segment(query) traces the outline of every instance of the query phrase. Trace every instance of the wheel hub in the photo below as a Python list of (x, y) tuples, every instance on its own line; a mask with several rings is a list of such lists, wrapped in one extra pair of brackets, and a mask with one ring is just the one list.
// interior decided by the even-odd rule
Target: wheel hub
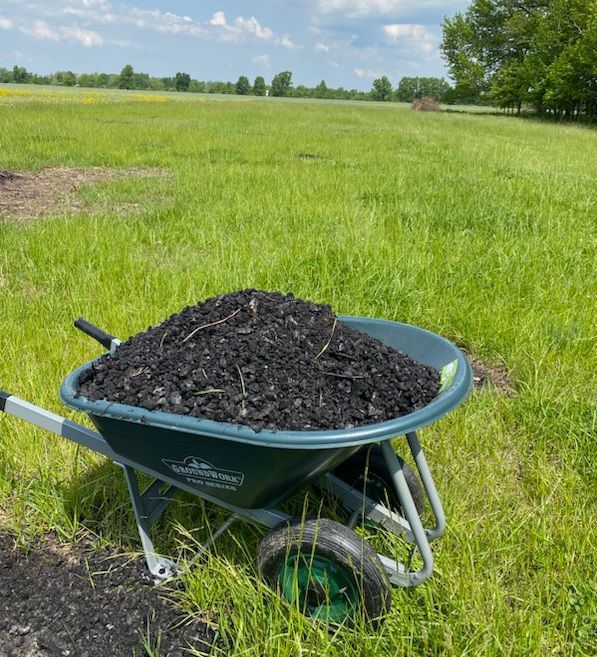
[(280, 572), (279, 579), (280, 587), (286, 599), (290, 602), (298, 602), (300, 609), (309, 616), (335, 623), (341, 623), (354, 614), (359, 605), (359, 593), (351, 573), (340, 565), (323, 556), (315, 554), (311, 558), (304, 555), (295, 555), (288, 557)]

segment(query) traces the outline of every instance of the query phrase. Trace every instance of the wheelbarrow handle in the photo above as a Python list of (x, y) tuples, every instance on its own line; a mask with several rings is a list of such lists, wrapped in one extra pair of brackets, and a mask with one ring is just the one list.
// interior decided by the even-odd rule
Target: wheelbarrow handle
[(81, 317), (74, 321), (74, 326), (86, 334), (94, 339), (107, 349), (111, 350), (121, 343), (116, 337), (104, 331)]

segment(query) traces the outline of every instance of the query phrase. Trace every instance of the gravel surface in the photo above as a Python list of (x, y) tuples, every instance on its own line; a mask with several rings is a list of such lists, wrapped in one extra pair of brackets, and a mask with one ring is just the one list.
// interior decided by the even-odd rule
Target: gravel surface
[(293, 295), (245, 290), (206, 300), (173, 315), (162, 323), (129, 339), (113, 355), (105, 354), (80, 376), (80, 394), (92, 400), (107, 400), (145, 408), (247, 425), (258, 431), (264, 428), (279, 430), (304, 430), (348, 428), (388, 420), (411, 412), (433, 401), (439, 390), (439, 373), (372, 338), (339, 322), (329, 306), (296, 299)]
[(191, 645), (208, 655), (214, 639), (214, 629), (201, 619), (186, 621), (180, 610), (154, 587), (141, 560), (133, 560), (113, 550), (91, 551), (87, 545), (65, 546), (49, 536), (37, 547), (26, 553), (16, 548), (13, 538), (0, 535), (0, 657), (134, 657), (144, 657), (143, 639), (148, 637), (148, 623), (151, 641), (155, 647), (157, 635), (161, 635), (159, 657), (181, 657), (190, 655), (186, 647)]

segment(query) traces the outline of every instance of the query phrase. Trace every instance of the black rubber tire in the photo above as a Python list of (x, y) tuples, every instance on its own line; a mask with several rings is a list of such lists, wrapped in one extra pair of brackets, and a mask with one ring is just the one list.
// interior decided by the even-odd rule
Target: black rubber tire
[[(381, 563), (376, 553), (367, 542), (350, 529), (339, 523), (328, 519), (309, 519), (304, 521), (295, 518), (284, 522), (273, 528), (260, 544), (257, 557), (257, 562), (260, 575), (271, 587), (281, 593), (280, 575), (289, 558), (303, 555), (306, 560), (313, 559), (313, 555), (332, 562), (350, 576), (358, 593), (358, 609), (354, 609), (355, 614), (362, 613), (367, 620), (373, 623), (378, 623), (383, 615), (388, 612), (391, 604), (391, 586)], [(351, 624), (353, 616), (346, 616), (346, 621)], [(303, 613), (309, 615), (309, 610), (303, 609)]]
[[(333, 474), (361, 492), (366, 492), (368, 497), (385, 506), (390, 501), (391, 508), (402, 515), (401, 507), (390, 472), (386, 464), (382, 449), (379, 445), (374, 444), (363, 448), (354, 454), (334, 469)], [(424, 496), (422, 487), (417, 477), (409, 466), (401, 457), (397, 456), (408, 485), (419, 516), (423, 513), (424, 505)], [(373, 480), (374, 485), (365, 486), (365, 472), (368, 479)]]

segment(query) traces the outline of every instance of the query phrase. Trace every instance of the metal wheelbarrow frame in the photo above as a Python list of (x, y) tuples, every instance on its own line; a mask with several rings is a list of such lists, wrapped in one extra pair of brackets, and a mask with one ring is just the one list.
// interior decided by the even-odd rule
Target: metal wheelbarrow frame
[[(96, 402), (77, 396), (78, 377), (91, 363), (78, 368), (65, 379), (60, 392), (61, 399), (66, 405), (88, 413), (100, 431), (94, 431), (8, 393), (0, 391), (0, 410), (54, 433), (103, 455), (121, 467), (125, 476), (148, 569), (157, 580), (175, 576), (177, 569), (175, 562), (158, 554), (151, 539), (151, 528), (180, 489), (229, 510), (231, 514), (203, 546), (207, 548), (237, 519), (250, 520), (270, 528), (290, 519), (289, 515), (276, 508), (277, 503), (311, 481), (336, 496), (352, 513), (347, 525), (352, 528), (361, 516), (414, 544), (424, 564), (415, 570), (387, 555), (377, 554), (391, 584), (403, 587), (416, 586), (430, 577), (433, 570), (433, 557), (430, 543), (443, 535), (446, 522), (441, 502), (416, 431), (440, 418), (460, 404), (469, 393), (473, 381), (470, 365), (460, 350), (440, 336), (416, 327), (391, 321), (340, 315), (340, 321), (367, 333), (442, 372), (442, 390), (429, 405), (405, 416), (386, 422), (366, 425), (353, 429), (299, 432), (264, 430), (256, 433), (248, 427), (129, 407), (104, 401)], [(197, 446), (210, 439), (220, 441), (229, 452), (260, 449), (262, 454), (275, 454), (267, 450), (290, 450), (287, 454), (308, 451), (317, 464), (307, 466), (307, 473), (300, 482), (293, 481), (288, 494), (280, 494), (279, 487), (274, 486), (267, 504), (259, 505), (234, 503), (244, 499), (239, 487), (208, 488), (202, 480), (182, 475), (126, 453), (126, 444), (118, 434), (120, 430), (148, 435), (150, 426), (164, 442), (170, 437), (183, 441), (181, 455), (193, 439)], [(330, 470), (364, 446), (379, 442), (404, 516), (400, 515), (344, 482)], [(400, 464), (390, 440), (401, 435), (405, 437), (434, 517), (434, 526), (424, 528)], [(82, 320), (74, 324), (113, 352), (121, 341)], [(151, 476), (153, 481), (143, 492), (138, 487), (137, 471)], [(267, 491), (252, 501), (265, 499)]]

